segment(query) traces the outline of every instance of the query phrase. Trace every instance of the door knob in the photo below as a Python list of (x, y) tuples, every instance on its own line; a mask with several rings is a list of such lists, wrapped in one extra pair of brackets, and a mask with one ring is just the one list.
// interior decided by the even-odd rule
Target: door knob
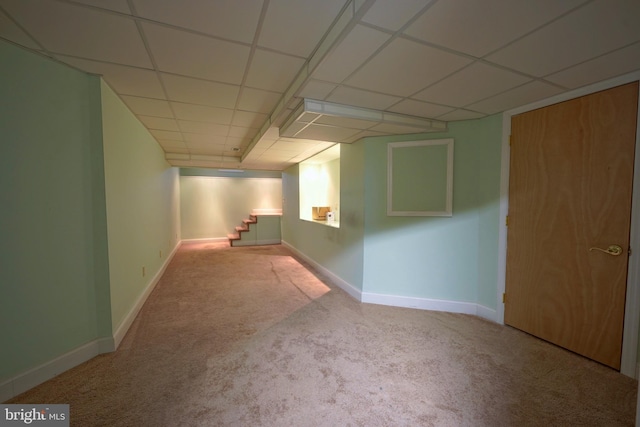
[(605, 249), (594, 247), (590, 248), (589, 251), (593, 251), (595, 250), (603, 252), (613, 256), (618, 256), (623, 252), (622, 248), (618, 245), (611, 245), (606, 249)]

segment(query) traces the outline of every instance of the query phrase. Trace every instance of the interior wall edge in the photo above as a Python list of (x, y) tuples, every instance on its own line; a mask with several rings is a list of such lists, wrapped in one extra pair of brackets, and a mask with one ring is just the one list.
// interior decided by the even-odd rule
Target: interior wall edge
[(116, 329), (113, 335), (114, 347), (112, 351), (116, 351), (119, 346), (144, 305), (146, 301), (157, 285), (162, 277), (172, 259), (182, 243), (178, 241), (172, 250), (172, 251), (158, 270), (145, 287), (145, 288), (133, 306)]
[(283, 240), (282, 239), (281, 244), (303, 260), (310, 264), (316, 269), (330, 278), (333, 283), (334, 283), (352, 297), (362, 303), (362, 292), (353, 285), (340, 277), (289, 243)]

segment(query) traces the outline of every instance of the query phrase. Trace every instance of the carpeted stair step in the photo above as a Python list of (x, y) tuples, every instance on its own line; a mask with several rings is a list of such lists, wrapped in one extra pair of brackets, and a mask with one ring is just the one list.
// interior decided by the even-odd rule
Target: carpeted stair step
[(257, 224), (257, 215), (250, 214), (248, 219), (242, 219), (242, 226), (235, 226), (235, 233), (226, 235), (229, 240), (230, 246), (234, 246), (233, 243), (235, 241), (242, 240), (242, 233), (250, 231), (250, 224)]
[(257, 218), (254, 216), (250, 216), (250, 218), (248, 219), (243, 219), (243, 223), (246, 225), (250, 224), (254, 224), (257, 223)]

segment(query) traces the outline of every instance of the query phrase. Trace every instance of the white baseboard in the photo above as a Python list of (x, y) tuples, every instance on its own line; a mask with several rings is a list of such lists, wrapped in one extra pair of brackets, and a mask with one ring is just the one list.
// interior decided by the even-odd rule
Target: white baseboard
[(256, 245), (269, 245), (280, 244), (282, 240), (278, 239), (265, 239), (263, 240), (258, 240), (256, 241)]
[(235, 247), (246, 246), (254, 246), (269, 245), (280, 244), (282, 240), (278, 239), (263, 239), (265, 240), (250, 241), (246, 241), (238, 240), (234, 241), (233, 245), (231, 245)]
[(383, 305), (418, 309), (475, 315), (496, 322), (496, 310), (475, 303), (422, 298), (370, 293), (364, 292), (362, 295), (362, 302)]
[(326, 275), (342, 289), (354, 298), (361, 302), (375, 304), (399, 307), (467, 314), (475, 315), (497, 323), (497, 311), (482, 305), (475, 303), (432, 299), (381, 294), (363, 292), (330, 271), (285, 241), (282, 241), (282, 245), (286, 247), (315, 268)]
[(212, 243), (229, 241), (228, 237), (220, 237), (216, 238), (205, 238), (189, 239), (185, 239), (181, 240), (182, 245), (183, 244), (194, 243)]
[(498, 315), (497, 310), (489, 308), (485, 306), (478, 304), (476, 304), (476, 315), (485, 319), (498, 323)]
[(113, 335), (113, 339), (114, 347), (113, 351), (118, 348), (139, 312), (151, 293), (153, 291), (179, 247), (181, 246), (182, 242), (178, 242), (161, 267), (149, 282), (143, 292), (139, 297), (129, 312), (125, 317), (117, 328)]
[(148, 297), (156, 286), (181, 243), (178, 242), (159, 270), (150, 281), (145, 290), (140, 296), (128, 314), (111, 337), (97, 339), (68, 352), (54, 359), (14, 377), (0, 384), (0, 402), (3, 402), (40, 384), (100, 354), (115, 351), (121, 342)]
[(285, 241), (282, 241), (281, 244), (286, 247), (295, 254), (310, 264), (316, 269), (328, 277), (339, 287), (351, 296), (359, 301), (362, 301), (362, 292), (358, 289), (332, 272)]
[(0, 384), (0, 402), (4, 402), (60, 374), (61, 373), (81, 364), (102, 353), (104, 349), (113, 348), (113, 340), (109, 338), (95, 340), (83, 345), (64, 354), (54, 359), (16, 376)]

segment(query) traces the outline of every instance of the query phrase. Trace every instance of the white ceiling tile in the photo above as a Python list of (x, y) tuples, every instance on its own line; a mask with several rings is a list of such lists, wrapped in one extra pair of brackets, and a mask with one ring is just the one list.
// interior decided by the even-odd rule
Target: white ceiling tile
[(321, 117), (321, 114), (316, 113), (312, 112), (305, 112), (307, 111), (303, 112), (298, 116), (296, 120), (299, 122), (305, 123), (309, 123)]
[(176, 102), (172, 102), (171, 105), (177, 119), (225, 124), (230, 124), (233, 112), (233, 110), (228, 108), (222, 108)]
[(268, 116), (262, 113), (258, 113), (248, 112), (236, 110), (233, 116), (232, 124), (236, 126), (241, 126), (255, 129), (259, 128), (263, 125), (266, 120)]
[(229, 130), (229, 126), (225, 125), (211, 123), (192, 121), (178, 120), (179, 125), (182, 132), (193, 134), (203, 134), (209, 136), (227, 136)]
[(297, 122), (297, 121), (289, 124), (286, 128), (282, 128), (281, 132), (283, 135), (290, 136), (294, 136), (299, 132), (303, 130), (306, 126), (306, 124), (305, 123)]
[(437, 105), (410, 99), (406, 99), (389, 108), (388, 111), (390, 111), (413, 116), (428, 118), (434, 118), (443, 114), (453, 111), (453, 108), (445, 106)]
[(247, 153), (245, 160), (253, 159), (257, 159), (260, 155), (266, 151), (266, 149), (265, 149), (254, 147), (251, 151)]
[(238, 151), (230, 150), (228, 146), (223, 152), (223, 156), (228, 157), (236, 157), (238, 162), (240, 158), (241, 151)]
[(356, 106), (380, 110), (383, 110), (396, 103), (402, 99), (399, 97), (391, 96), (348, 87), (340, 86), (327, 99), (328, 101), (343, 104)]
[(300, 93), (300, 97), (320, 100), (324, 100), (338, 85), (322, 82), (315, 80), (310, 80), (302, 89)]
[(185, 143), (181, 141), (158, 139), (157, 142), (166, 150), (173, 152), (180, 152), (175, 150), (185, 150), (187, 149)]
[(320, 141), (316, 141), (310, 140), (314, 143), (314, 147), (306, 151), (308, 152), (312, 150), (323, 150), (335, 145), (336, 144), (332, 142)]
[(162, 74), (162, 79), (165, 85), (169, 99), (175, 101), (227, 108), (234, 108), (239, 92), (239, 86), (205, 81), (201, 80), (166, 74)]
[(636, 44), (570, 68), (550, 76), (545, 77), (544, 79), (552, 82), (572, 89), (611, 78), (640, 69), (640, 42)]
[(412, 134), (421, 133), (421, 129), (409, 126), (398, 125), (389, 123), (380, 123), (370, 129), (372, 131), (385, 133), (390, 134)]
[(222, 156), (224, 152), (224, 146), (215, 145), (203, 146), (199, 146), (193, 147), (188, 145), (189, 150), (192, 154), (203, 155), (213, 155)]
[(164, 140), (183, 141), (183, 137), (181, 133), (179, 132), (159, 130), (150, 130), (150, 133), (158, 140)]
[(150, 129), (172, 131), (179, 132), (180, 130), (175, 119), (166, 118), (140, 115), (136, 116), (146, 127)]
[(204, 134), (200, 134), (184, 133), (184, 139), (187, 145), (191, 147), (207, 146), (220, 145), (219, 149), (224, 149), (225, 142), (227, 137), (218, 135), (214, 136)]
[(597, 0), (508, 46), (489, 56), (487, 60), (536, 76), (543, 76), (556, 72), (580, 62), (588, 60), (636, 41), (640, 40), (640, 26), (637, 21), (640, 14), (640, 0)]
[(385, 43), (390, 37), (390, 35), (358, 24), (337, 47), (322, 61), (317, 69), (312, 73), (312, 77), (321, 80), (340, 83), (359, 67), (362, 63)]
[(154, 71), (124, 66), (79, 59), (57, 55), (56, 58), (75, 67), (87, 72), (102, 75), (104, 79), (118, 94), (161, 99), (165, 98), (165, 95), (157, 75)]
[(279, 140), (273, 144), (269, 149), (272, 150), (280, 151), (295, 152), (299, 153), (307, 150), (315, 148), (318, 144), (311, 144), (313, 143), (294, 141)]
[(76, 0), (74, 1), (89, 5), (94, 6), (99, 8), (106, 9), (126, 14), (132, 14), (128, 4), (127, 0), (111, 0), (107, 1), (103, 0)]
[(244, 88), (240, 97), (238, 108), (245, 111), (264, 113), (268, 114), (272, 112), (275, 106), (280, 99), (281, 95), (277, 93), (264, 91), (264, 90), (249, 88)]
[(367, 12), (362, 20), (365, 22), (393, 31), (397, 31), (403, 26), (417, 13), (427, 5), (433, 2), (433, 0), (405, 0), (401, 1), (393, 0), (377, 0)]
[(59, 2), (31, 0), (3, 0), (3, 7), (33, 36), (48, 50), (55, 53), (147, 68), (152, 66), (141, 38), (133, 20), (110, 13), (101, 12), (95, 9)]
[(256, 134), (256, 129), (252, 129), (244, 127), (235, 126), (231, 126), (229, 130), (228, 136), (230, 137), (241, 138), (246, 138), (250, 139), (254, 135)]
[(255, 146), (256, 149), (265, 150), (271, 147), (276, 141), (274, 140), (260, 140)]
[(284, 92), (298, 73), (305, 62), (303, 59), (277, 53), (267, 51), (257, 48), (252, 59), (246, 81), (246, 86), (280, 92)]
[(475, 111), (471, 111), (463, 109), (458, 109), (456, 110), (438, 117), (439, 120), (447, 121), (470, 120), (477, 119), (486, 116), (486, 114), (480, 113)]
[(258, 42), (260, 46), (267, 47), (279, 51), (307, 58), (317, 45), (346, 2), (345, 0), (271, 0), (269, 4)]
[(212, 35), (227, 39), (249, 43), (253, 40), (262, 8), (263, 0), (217, 0), (213, 1), (191, 0), (134, 0), (134, 4), (139, 15), (143, 17)]
[(2, 12), (0, 10), (0, 37), (11, 41), (27, 48), (38, 50), (42, 48), (39, 45)]
[(244, 147), (248, 146), (251, 141), (251, 138), (245, 137), (228, 136), (225, 141), (226, 146), (227, 148), (234, 147)]
[(159, 70), (194, 77), (226, 83), (241, 84), (249, 56), (250, 48), (242, 44), (218, 40), (213, 38), (180, 31), (157, 25), (143, 23), (143, 28), (153, 56), (158, 66)]
[(408, 96), (422, 89), (470, 63), (470, 59), (407, 40), (399, 38), (393, 41), (362, 68), (346, 81), (349, 85), (399, 96)]
[(172, 112), (168, 102), (164, 100), (146, 98), (131, 96), (121, 96), (121, 98), (135, 114), (140, 115), (153, 116), (158, 117), (173, 118), (173, 112)]
[(300, 138), (320, 140), (321, 141), (342, 141), (360, 132), (356, 129), (342, 128), (311, 124), (295, 136)]
[(162, 141), (158, 141), (158, 143), (166, 153), (177, 153), (184, 154), (189, 152), (189, 150), (186, 145), (182, 144), (181, 146), (173, 145), (170, 143), (176, 143), (180, 144), (180, 142), (174, 141), (168, 141), (160, 140)]
[(507, 90), (530, 81), (531, 79), (515, 73), (479, 62), (476, 62), (413, 96), (413, 98), (438, 104), (444, 104), (456, 107), (462, 107), (471, 103), (479, 101), (487, 97)]
[(449, 0), (437, 2), (405, 30), (405, 34), (442, 46), (474, 56), (481, 57), (501, 47), (577, 6), (586, 0), (535, 0)]
[(269, 150), (265, 152), (259, 157), (260, 161), (268, 161), (273, 162), (277, 161), (279, 162), (286, 161), (290, 159), (294, 156), (292, 152), (275, 151)]
[(468, 109), (488, 114), (500, 112), (546, 98), (562, 92), (560, 88), (538, 81), (534, 81), (482, 101), (468, 106)]
[(374, 122), (367, 120), (354, 119), (346, 117), (323, 115), (313, 123), (344, 127), (355, 129), (367, 129), (376, 124)]
[(387, 133), (383, 132), (378, 132), (371, 130), (364, 130), (352, 136), (342, 141), (342, 142), (347, 143), (352, 143), (357, 141), (365, 137), (382, 136), (387, 135)]
[(278, 139), (279, 135), (279, 128), (275, 127), (269, 127), (262, 136), (260, 140), (267, 139), (273, 140)]

